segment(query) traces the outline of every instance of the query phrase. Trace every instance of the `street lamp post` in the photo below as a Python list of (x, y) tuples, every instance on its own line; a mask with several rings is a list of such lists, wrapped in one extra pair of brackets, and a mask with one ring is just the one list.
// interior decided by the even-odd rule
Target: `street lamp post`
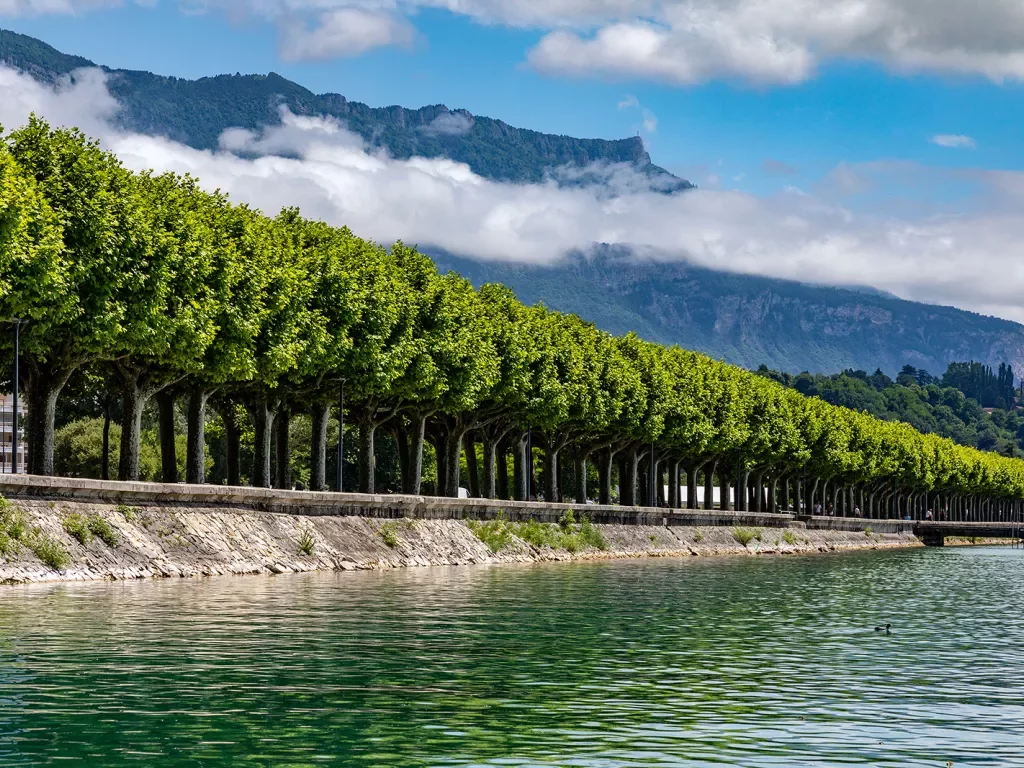
[(343, 457), (344, 435), (344, 388), (345, 380), (343, 377), (340, 381), (339, 412), (339, 425), (338, 448), (337, 469), (336, 473), (337, 491), (340, 493), (343, 489)]

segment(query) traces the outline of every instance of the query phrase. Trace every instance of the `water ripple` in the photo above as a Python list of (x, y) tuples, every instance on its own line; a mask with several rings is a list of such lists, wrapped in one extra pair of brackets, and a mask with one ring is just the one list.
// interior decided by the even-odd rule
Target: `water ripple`
[[(519, 567), (441, 569), (12, 588), (0, 591), (0, 766), (96, 765), (225, 766), (579, 766), (590, 768), (645, 766), (946, 766), (1024, 766), (1024, 551), (992, 548), (865, 553), (826, 557), (665, 560)], [(872, 630), (888, 621), (895, 625), (892, 636)]]

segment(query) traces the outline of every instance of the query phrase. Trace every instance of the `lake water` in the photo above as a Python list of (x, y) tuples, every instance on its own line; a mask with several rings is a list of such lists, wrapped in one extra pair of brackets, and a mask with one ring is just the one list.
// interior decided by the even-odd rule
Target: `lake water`
[[(839, 766), (1024, 766), (1024, 551), (1004, 548), (944, 548), (805, 557), (646, 560), (568, 565), (445, 568), (151, 582), (14, 587), (0, 590), (0, 765), (5, 766), (444, 766)], [(892, 635), (875, 633), (874, 625), (892, 622)]]

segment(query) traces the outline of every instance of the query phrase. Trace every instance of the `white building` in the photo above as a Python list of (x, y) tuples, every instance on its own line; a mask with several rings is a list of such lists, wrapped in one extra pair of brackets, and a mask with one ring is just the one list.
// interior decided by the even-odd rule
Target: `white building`
[(12, 453), (13, 445), (12, 424), (13, 398), (9, 395), (0, 395), (0, 473), (7, 474), (14, 472), (25, 473), (26, 469), (27, 446), (25, 439), (24, 427), (26, 410), (23, 399), (19, 398), (18, 409), (20, 415), (19, 424), (18, 449), (17, 463), (16, 467), (12, 465)]

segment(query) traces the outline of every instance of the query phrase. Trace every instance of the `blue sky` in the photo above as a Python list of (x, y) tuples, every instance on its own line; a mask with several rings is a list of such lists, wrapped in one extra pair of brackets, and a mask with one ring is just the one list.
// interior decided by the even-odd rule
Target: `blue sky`
[[(700, 184), (762, 193), (788, 186), (815, 187), (840, 163), (857, 164), (881, 160), (906, 160), (930, 166), (1020, 169), (1024, 162), (1018, 128), (1024, 118), (1024, 91), (1015, 80), (997, 82), (979, 72), (918, 71), (894, 74), (888, 62), (845, 56), (821, 59), (814, 74), (797, 83), (752, 82), (747, 73), (726, 72), (689, 84), (628, 73), (560, 74), (527, 65), (527, 55), (550, 30), (537, 23), (493, 23), (435, 8), (418, 8), (407, 19), (415, 30), (413, 42), (378, 47), (357, 56), (324, 56), (304, 61), (284, 60), (280, 53), (280, 19), (248, 10), (186, 8), (163, 1), (154, 7), (128, 5), (66, 13), (34, 13), (27, 4), (17, 15), (0, 11), (0, 24), (104, 64), (190, 78), (227, 72), (278, 72), (315, 91), (334, 91), (371, 105), (444, 103), (545, 132), (612, 138), (641, 133), (655, 162)], [(912, 193), (936, 204), (959, 199), (955, 185), (929, 185)], [(974, 147), (942, 147), (930, 141), (936, 135), (971, 136)], [(640, 107), (618, 108), (631, 95)], [(645, 113), (657, 120), (645, 128)]]
[[(290, 119), (260, 135), (235, 135), (224, 153), (202, 153), (153, 137), (124, 135), (110, 119), (116, 107), (101, 75), (92, 72), (66, 93), (0, 68), (0, 124), (18, 125), (34, 110), (55, 121), (82, 125), (134, 167), (194, 173), (207, 184), (269, 211), (290, 205), (384, 243), (400, 239), (484, 259), (548, 261), (597, 242), (631, 245), (659, 258), (684, 259), (713, 268), (839, 285), (872, 285), (910, 299), (948, 304), (1023, 321), (1024, 159), (1019, 125), (1024, 124), (1024, 2), (1017, 0), (556, 0), (0, 0), (0, 24), (102, 64), (183, 77), (275, 71), (317, 92), (332, 91), (374, 106), (443, 104), (536, 130), (582, 137), (620, 138), (640, 133), (656, 163), (698, 184), (700, 190), (667, 197), (625, 182), (613, 193), (491, 183), (443, 161), (402, 161), (380, 156), (328, 122)], [(286, 157), (259, 155), (268, 146), (291, 148)]]

